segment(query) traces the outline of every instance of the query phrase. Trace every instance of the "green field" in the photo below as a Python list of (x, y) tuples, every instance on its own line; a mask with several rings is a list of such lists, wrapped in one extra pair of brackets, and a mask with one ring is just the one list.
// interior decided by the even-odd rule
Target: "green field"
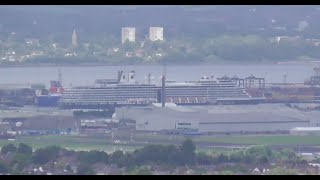
[[(129, 144), (113, 144), (113, 140), (108, 138), (96, 137), (64, 136), (60, 135), (40, 136), (21, 136), (17, 137), (15, 141), (0, 140), (0, 146), (3, 146), (5, 144), (12, 143), (17, 144), (22, 142), (30, 145), (35, 148), (38, 148), (53, 145), (57, 145), (66, 148), (77, 150), (91, 150), (95, 149), (110, 152), (117, 150), (131, 151), (149, 144), (161, 144), (181, 143), (185, 138), (181, 136), (170, 136), (151, 134), (136, 134), (134, 137), (135, 143), (126, 142)], [(281, 135), (273, 136), (269, 135), (270, 136), (208, 136), (194, 137), (192, 138), (195, 143), (221, 144), (225, 144), (258, 145), (320, 145), (320, 136), (295, 136)], [(207, 151), (211, 151), (215, 149), (203, 148), (202, 150)], [(221, 151), (221, 149), (214, 148), (218, 151)]]
[(220, 137), (203, 137), (195, 139), (196, 142), (200, 142), (221, 143), (240, 144), (253, 145), (264, 145), (262, 144), (269, 145), (320, 145), (320, 136), (298, 136), (280, 135), (274, 136), (268, 135), (270, 136), (240, 136)]
[[(249, 136), (208, 136), (192, 137), (192, 138), (195, 142), (208, 143), (219, 143), (232, 144), (255, 145), (260, 145), (264, 144), (269, 145), (320, 145), (320, 136), (311, 135), (305, 136), (278, 135), (257, 135), (255, 136), (251, 135)], [(136, 135), (137, 138), (141, 138), (146, 139), (152, 142), (153, 141), (166, 141), (164, 140), (171, 141), (183, 141), (185, 137), (179, 136), (173, 137), (175, 136), (157, 135), (152, 134), (146, 135), (141, 135), (143, 134), (139, 135)]]
[(108, 152), (113, 152), (114, 150), (118, 150), (131, 151), (139, 147), (139, 146), (114, 145), (110, 144), (111, 141), (107, 139), (90, 137), (90, 138), (86, 137), (72, 136), (65, 136), (54, 135), (50, 136), (30, 136), (18, 137), (15, 141), (1, 140), (0, 141), (0, 146), (10, 143), (16, 144), (21, 143), (25, 143), (32, 146), (34, 148), (39, 148), (48, 146), (52, 145), (56, 145), (62, 147), (75, 150), (102, 150)]

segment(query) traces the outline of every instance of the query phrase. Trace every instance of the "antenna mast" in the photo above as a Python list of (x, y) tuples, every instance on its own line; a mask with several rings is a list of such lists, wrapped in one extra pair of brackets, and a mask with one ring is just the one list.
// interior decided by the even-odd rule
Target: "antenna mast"
[(166, 63), (164, 63), (163, 68), (163, 76), (167, 77), (166, 76), (167, 71), (167, 67)]
[(164, 66), (162, 78), (162, 90), (161, 94), (162, 96), (161, 100), (162, 104), (162, 107), (165, 107), (166, 97), (165, 93), (165, 89), (166, 75), (166, 64), (164, 64)]

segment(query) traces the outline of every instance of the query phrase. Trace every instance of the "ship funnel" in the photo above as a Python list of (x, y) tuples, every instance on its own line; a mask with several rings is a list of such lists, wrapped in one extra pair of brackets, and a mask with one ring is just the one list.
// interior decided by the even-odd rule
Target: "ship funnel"
[(126, 76), (121, 70), (121, 77), (120, 82), (125, 82), (126, 78)]
[(128, 81), (132, 83), (136, 82), (135, 81), (135, 71), (132, 71), (128, 73)]
[(118, 71), (118, 77), (117, 78), (118, 82), (120, 82), (122, 78), (123, 71), (121, 70), (122, 71)]

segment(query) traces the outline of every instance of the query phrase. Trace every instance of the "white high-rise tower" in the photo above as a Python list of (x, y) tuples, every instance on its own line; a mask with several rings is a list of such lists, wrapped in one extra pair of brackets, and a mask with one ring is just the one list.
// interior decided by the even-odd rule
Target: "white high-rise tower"
[(160, 40), (161, 42), (164, 38), (163, 37), (163, 27), (150, 27), (149, 30), (149, 38), (151, 41), (155, 41)]
[(135, 42), (135, 28), (133, 27), (124, 27), (126, 28), (122, 28), (121, 34), (122, 44), (126, 42), (127, 41), (131, 42)]

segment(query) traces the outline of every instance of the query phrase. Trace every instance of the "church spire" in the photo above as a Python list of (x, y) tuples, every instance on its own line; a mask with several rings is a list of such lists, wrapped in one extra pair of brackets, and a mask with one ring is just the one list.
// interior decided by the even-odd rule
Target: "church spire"
[(72, 36), (72, 46), (75, 47), (78, 45), (77, 42), (77, 37), (75, 29), (74, 30)]

